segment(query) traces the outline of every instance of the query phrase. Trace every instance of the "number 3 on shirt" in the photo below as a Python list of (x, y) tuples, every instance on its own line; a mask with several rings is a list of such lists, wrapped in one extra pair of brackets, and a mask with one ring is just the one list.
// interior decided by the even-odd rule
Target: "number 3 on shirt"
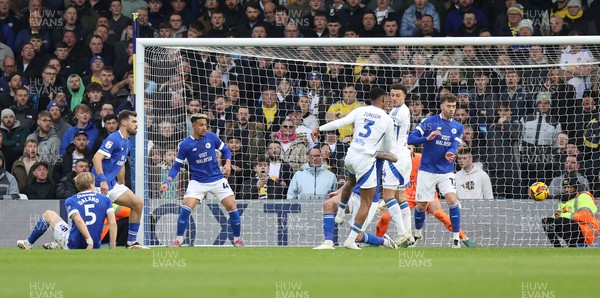
[(375, 121), (371, 120), (365, 120), (366, 124), (364, 126), (364, 130), (365, 128), (366, 132), (363, 132), (359, 133), (359, 136), (364, 138), (368, 137), (371, 133), (371, 130), (370, 125), (371, 127), (374, 123), (375, 125)]

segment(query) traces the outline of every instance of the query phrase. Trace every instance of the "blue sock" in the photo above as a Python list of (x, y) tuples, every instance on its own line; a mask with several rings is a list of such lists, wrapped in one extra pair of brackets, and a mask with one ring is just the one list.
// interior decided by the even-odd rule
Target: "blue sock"
[(325, 240), (329, 240), (333, 241), (333, 235), (335, 224), (334, 219), (335, 215), (330, 213), (327, 213), (323, 215), (323, 228)]
[(388, 209), (398, 204), (396, 199), (394, 198), (390, 198), (383, 201), (385, 202)]
[(348, 205), (348, 201), (350, 200), (346, 199), (341, 199), (339, 204), (339, 208), (342, 210), (345, 210), (346, 209)]
[(361, 232), (362, 228), (362, 225), (359, 224), (355, 222), (352, 226), (351, 229), (352, 232), (356, 232), (357, 234)]
[(136, 240), (138, 232), (140, 226), (140, 222), (135, 223), (131, 223), (131, 221), (128, 226), (128, 238), (127, 242), (130, 243), (136, 242)]
[(362, 243), (366, 243), (372, 245), (383, 245), (384, 241), (385, 240), (381, 237), (378, 237), (370, 233), (364, 232), (362, 238), (360, 242)]
[(191, 213), (191, 208), (187, 206), (183, 205), (182, 204), (180, 211), (180, 212), (177, 223), (177, 232), (176, 236), (183, 236), (189, 222), (189, 217)]
[(233, 209), (235, 210), (229, 211), (230, 218), (229, 216), (229, 223), (231, 226), (233, 231), (233, 235), (236, 239), (240, 237), (241, 229), (241, 221), (239, 213), (237, 209)]
[(404, 202), (400, 203), (400, 208), (401, 210), (409, 208), (409, 206), (408, 201), (402, 201)]
[(424, 223), (426, 214), (425, 215), (425, 211), (418, 211), (417, 207), (416, 209), (415, 207), (414, 211), (415, 229), (419, 230), (423, 228)]
[(45, 233), (48, 228), (48, 223), (42, 218), (41, 217), (34, 227), (28, 239), (28, 243), (32, 244), (36, 241)]
[(460, 232), (460, 209), (458, 204), (451, 206), (449, 206), (449, 211), (450, 219), (452, 226), (452, 232), (456, 233)]

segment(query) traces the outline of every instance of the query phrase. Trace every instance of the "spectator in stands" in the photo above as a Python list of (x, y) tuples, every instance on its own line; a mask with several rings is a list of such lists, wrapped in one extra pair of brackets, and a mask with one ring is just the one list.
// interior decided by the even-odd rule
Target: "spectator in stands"
[(595, 20), (589, 13), (582, 8), (581, 0), (570, 0), (567, 4), (567, 13), (564, 18), (565, 23), (569, 26), (570, 30), (578, 31), (582, 35), (597, 35), (598, 33)]
[(477, 37), (479, 36), (480, 26), (477, 17), (475, 13), (471, 11), (466, 11), (463, 16), (463, 24), (460, 26), (456, 36), (461, 37)]
[(279, 131), (279, 126), (282, 121), (286, 116), (289, 109), (287, 104), (279, 103), (277, 101), (276, 90), (275, 86), (267, 84), (267, 85), (262, 86), (262, 94), (261, 98), (262, 102), (262, 105), (256, 108), (255, 115), (256, 122), (263, 123), (266, 127), (266, 132), (269, 136), (271, 132), (275, 132)]
[(549, 35), (552, 36), (567, 36), (570, 30), (568, 25), (564, 22), (563, 18), (560, 17), (555, 15), (550, 18), (550, 31)]
[(90, 107), (92, 115), (91, 116), (91, 120), (96, 123), (99, 119), (102, 106), (106, 101), (102, 96), (102, 87), (99, 83), (95, 82), (90, 82), (86, 87), (86, 95), (83, 100), (82, 103)]
[(272, 199), (279, 200), (284, 198), (287, 190), (287, 184), (282, 180), (270, 175), (270, 168), (265, 157), (259, 155), (254, 162), (253, 170), (254, 172), (254, 177), (246, 180), (236, 193), (241, 193), (242, 199), (259, 199), (261, 196), (266, 194), (266, 199)]
[(174, 37), (173, 34), (174, 31), (171, 24), (167, 22), (162, 22), (159, 26), (159, 36), (162, 38), (170, 38)]
[(532, 113), (532, 106), (530, 96), (523, 87), (520, 82), (520, 74), (514, 69), (509, 69), (505, 71), (504, 86), (500, 89), (499, 100), (504, 101), (508, 101), (512, 103), (515, 116), (520, 117)]
[(469, 199), (485, 199), (490, 200), (494, 198), (492, 186), (489, 176), (483, 169), (473, 163), (473, 157), (470, 150), (466, 149), (458, 152), (457, 162), (461, 169), (461, 170), (456, 173), (456, 187), (457, 195), (460, 200)]
[(310, 107), (311, 101), (308, 96), (301, 96), (298, 100), (296, 105), (294, 108), (300, 115), (301, 121), (302, 119), (302, 124), (312, 130), (318, 126), (319, 126), (319, 119), (314, 115), (310, 111)]
[(27, 141), (34, 140), (37, 145), (37, 152), (49, 163), (51, 167), (55, 165), (58, 160), (61, 139), (57, 135), (56, 129), (52, 127), (52, 117), (50, 112), (46, 111), (42, 111), (38, 114), (37, 121), (37, 129), (27, 137)]
[(91, 160), (91, 159), (95, 153), (91, 151), (88, 147), (89, 140), (85, 131), (78, 131), (74, 136), (72, 140), (68, 145), (64, 154), (62, 154), (62, 160), (54, 166), (52, 176), (54, 180), (58, 181), (73, 170), (75, 163), (78, 159), (84, 158), (87, 160)]
[(213, 38), (226, 37), (226, 33), (230, 30), (226, 26), (226, 20), (223, 12), (221, 11), (214, 11), (210, 17), (210, 19), (211, 29), (207, 32), (206, 36), (209, 37)]
[[(365, 11), (365, 10), (361, 5), (361, 0), (347, 0), (347, 7), (343, 8), (337, 12), (337, 16), (338, 16), (341, 22), (343, 28), (345, 28), (347, 33), (349, 28), (353, 28), (362, 22), (362, 17)], [(354, 33), (358, 29), (354, 29)]]
[(475, 83), (475, 87), (470, 91), (471, 97), (471, 104), (475, 107), (475, 111), (474, 116), (477, 117), (476, 123), (485, 123), (489, 124), (493, 123), (496, 114), (494, 110), (494, 105), (496, 102), (496, 94), (493, 93), (491, 88), (490, 83), (489, 73), (481, 71), (477, 71), (474, 75)]
[(400, 33), (399, 29), (398, 22), (396, 19), (390, 18), (385, 18), (382, 23), (382, 27), (384, 34), (385, 37), (399, 37)]
[[(538, 180), (544, 182), (552, 178), (552, 146), (558, 134), (561, 130), (561, 125), (556, 118), (552, 117), (550, 112), (551, 100), (551, 95), (546, 92), (540, 92), (537, 96), (535, 113), (521, 118), (520, 122), (523, 127), (521, 137), (521, 165), (523, 182), (522, 186), (527, 187)], [(526, 189), (521, 193), (527, 193)]]
[(375, 13), (372, 11), (368, 10), (363, 13), (362, 19), (362, 30), (359, 30), (359, 35), (362, 37), (379, 37), (384, 36), (383, 31), (381, 26), (377, 24), (377, 19)]
[(17, 89), (23, 87), (23, 75), (19, 72), (12, 72), (8, 77), (8, 82), (7, 84), (9, 88), (7, 92), (1, 97), (0, 101), (0, 105), (4, 108), (9, 108), (15, 104), (16, 91)]
[(21, 126), (20, 122), (15, 118), (15, 113), (10, 109), (5, 109), (0, 113), (0, 117), (2, 122), (0, 126), (3, 135), (2, 144), (2, 148), (5, 154), (5, 162), (6, 168), (12, 168), (13, 163), (23, 154), (26, 139), (29, 134), (28, 129), (25, 127)]
[(163, 2), (159, 0), (149, 0), (148, 3), (148, 20), (152, 28), (159, 30), (159, 26), (168, 19), (167, 18), (162, 8), (163, 8)]
[[(65, 85), (65, 82), (66, 76), (63, 76), (61, 61), (57, 58), (56, 57), (52, 57), (47, 60), (46, 66), (51, 66), (55, 68), (57, 72), (54, 85), (55, 84), (58, 88), (58, 90), (54, 90), (53, 94), (55, 94), (63, 89)], [(45, 109), (45, 105), (44, 107), (41, 109)]]
[(27, 134), (31, 133), (35, 128), (36, 124), (37, 112), (32, 109), (29, 104), (28, 90), (24, 87), (21, 87), (16, 90), (15, 104), (11, 108), (14, 113), (16, 121), (20, 122), (20, 127), (27, 129)]
[(46, 161), (42, 156), (38, 154), (38, 144), (36, 140), (32, 139), (28, 139), (25, 146), (24, 151), (22, 156), (14, 162), (11, 172), (16, 179), (19, 187), (19, 191), (22, 192), (27, 184), (30, 171), (33, 164), (40, 161)]
[[(589, 77), (591, 73), (591, 65), (581, 63), (591, 63), (594, 59), (590, 51), (584, 48), (579, 45), (573, 44), (564, 49), (561, 53), (559, 63), (564, 64), (561, 68), (566, 72), (564, 73), (568, 83), (574, 86), (576, 91), (576, 98), (581, 99), (584, 90), (591, 88), (591, 82)], [(570, 35), (578, 35), (578, 33), (571, 31)]]
[(56, 189), (56, 199), (65, 199), (79, 192), (78, 191), (75, 186), (74, 177), (83, 172), (89, 172), (90, 170), (89, 162), (85, 159), (81, 158), (83, 159), (78, 159), (75, 163), (74, 169), (68, 174), (60, 179)]
[(561, 18), (565, 18), (568, 13), (568, 9), (567, 5), (569, 1), (570, 0), (558, 0), (554, 3), (553, 3), (550, 9), (550, 15), (553, 16), (557, 16)]
[[(342, 118), (348, 114), (357, 107), (364, 106), (364, 102), (357, 100), (357, 92), (353, 84), (345, 84), (342, 89), (342, 99), (330, 106), (328, 110), (325, 118), (327, 122), (328, 122)], [(340, 128), (338, 131), (339, 133), (339, 140), (343, 141), (345, 137), (352, 135), (352, 129), (351, 125)]]
[[(120, 40), (121, 34), (125, 30), (128, 25), (131, 25), (132, 21), (129, 17), (122, 14), (122, 5), (121, 0), (111, 0), (110, 5), (110, 10), (111, 16), (109, 19), (109, 40), (116, 41)], [(149, 7), (151, 2), (154, 2), (149, 0)], [(160, 1), (155, 1), (162, 4)]]
[(286, 119), (282, 121), (279, 132), (277, 132), (272, 134), (273, 141), (278, 142), (281, 146), (281, 157), (282, 161), (289, 163), (294, 171), (299, 170), (301, 166), (306, 160), (306, 138), (300, 138), (296, 132), (296, 125), (294, 121), (290, 119)]
[(460, 27), (463, 23), (464, 13), (471, 10), (475, 14), (479, 24), (483, 27), (489, 27), (489, 23), (484, 13), (477, 9), (472, 5), (474, 0), (458, 0), (459, 9), (451, 10), (448, 14), (446, 19), (446, 23), (445, 30), (446, 34), (450, 36), (456, 36), (458, 32)]
[(506, 14), (499, 15), (495, 21), (494, 28), (493, 32), (494, 36), (517, 36), (519, 31), (519, 24), (523, 18), (524, 12), (524, 6), (518, 3), (515, 3), (506, 9)]
[(17, 70), (22, 73), (25, 78), (29, 80), (30, 79), (38, 78), (40, 75), (43, 62), (36, 59), (35, 53), (35, 49), (31, 43), (25, 43), (21, 51), (21, 55), (17, 57)]
[(89, 62), (90, 70), (89, 72), (85, 72), (83, 73), (87, 74), (83, 79), (85, 86), (92, 82), (97, 83), (101, 83), (101, 72), (105, 65), (109, 65), (102, 56), (97, 55), (90, 58)]
[(437, 32), (441, 32), (440, 21), (440, 17), (433, 4), (432, 4), (427, 0), (415, 0), (413, 4), (408, 7), (404, 12), (402, 19), (401, 30), (401, 36), (406, 37), (415, 37), (420, 36), (423, 32), (423, 19), (426, 14), (432, 19), (433, 23), (433, 27)]
[(85, 92), (85, 86), (81, 77), (76, 74), (71, 74), (67, 79), (67, 87), (68, 93), (66, 93), (68, 99), (70, 111), (74, 112), (75, 107), (82, 103)]
[(186, 25), (190, 23), (193, 19), (192, 10), (188, 9), (186, 9), (187, 7), (187, 0), (172, 0), (170, 3), (172, 11), (181, 15), (183, 20), (183, 24)]
[[(303, 33), (303, 37), (327, 37), (329, 33), (328, 31), (328, 27), (327, 14), (323, 11), (316, 11), (313, 16), (313, 26), (304, 32)], [(311, 0), (310, 3), (316, 2), (321, 3), (321, 1)]]
[(104, 140), (111, 134), (117, 130), (119, 126), (117, 116), (111, 113), (103, 116), (102, 121), (104, 125), (100, 130), (99, 136), (94, 142), (92, 148), (92, 152), (97, 152), (101, 145)]
[[(62, 21), (63, 27), (55, 29), (51, 32), (52, 40), (52, 44), (57, 44), (60, 40), (65, 41), (63, 37), (68, 30), (74, 34), (73, 45), (70, 45), (70, 49), (74, 44), (76, 42), (80, 42), (86, 39), (86, 30), (79, 20), (78, 17), (78, 13), (77, 8), (71, 4), (66, 7), (62, 16)], [(69, 44), (69, 42), (66, 43)]]
[(556, 112), (554, 116), (558, 117), (560, 123), (568, 125), (565, 127), (568, 131), (572, 131), (570, 127), (571, 127), (574, 121), (569, 120), (575, 115), (575, 110), (579, 105), (579, 104), (575, 97), (575, 89), (572, 85), (564, 83), (564, 71), (557, 68), (550, 68), (547, 73), (547, 79), (543, 84), (543, 89), (551, 94), (553, 104), (552, 109)]
[(14, 176), (10, 173), (6, 171), (6, 166), (4, 154), (0, 151), (0, 200), (16, 200), (20, 199), (18, 184)]
[(282, 144), (279, 142), (273, 142), (268, 143), (267, 147), (266, 154), (268, 166), (268, 172), (269, 176), (274, 177), (284, 182), (286, 186), (289, 184), (293, 175), (294, 171), (290, 164), (282, 160)]
[(494, 190), (498, 197), (505, 198), (521, 198), (518, 194), (522, 189), (516, 186), (521, 176), (520, 170), (518, 167), (518, 162), (514, 153), (517, 149), (519, 145), (521, 126), (520, 122), (513, 114), (510, 102), (503, 101), (498, 103), (495, 109), (497, 116), (494, 121), (489, 127), (486, 151), (486, 162)]
[(30, 170), (27, 183), (23, 190), (23, 194), (27, 195), (29, 200), (34, 200), (39, 199), (41, 200), (56, 199), (56, 184), (49, 175), (50, 166), (47, 162), (43, 161), (39, 161), (34, 163)]
[[(328, 16), (326, 21), (327, 23), (327, 28), (326, 32), (328, 33), (322, 36), (326, 37), (335, 38), (342, 37), (343, 35), (343, 29), (339, 19), (337, 16)], [(297, 37), (299, 36), (295, 36), (293, 37)], [(397, 33), (397, 28), (396, 31)]]
[(51, 116), (52, 122), (52, 127), (57, 131), (57, 137), (61, 140), (67, 130), (73, 126), (67, 122), (63, 117), (61, 111), (61, 105), (53, 101), (48, 105), (47, 109)]
[(303, 199), (312, 198), (317, 199), (317, 196), (326, 196), (328, 193), (337, 189), (337, 178), (331, 171), (327, 170), (323, 164), (323, 160), (320, 148), (314, 148), (307, 152), (308, 156), (307, 158), (308, 163), (304, 164), (301, 170), (295, 173), (289, 186), (287, 194), (287, 199)]
[(98, 136), (98, 131), (94, 124), (91, 120), (92, 112), (89, 106), (85, 104), (79, 104), (75, 109), (74, 114), (77, 122), (75, 126), (67, 130), (64, 135), (61, 142), (60, 153), (62, 155), (64, 155), (68, 146), (70, 145), (76, 135), (82, 131), (86, 134), (87, 143), (86, 144), (87, 148), (91, 150), (93, 143)]
[(245, 10), (245, 17), (237, 24), (236, 28), (237, 36), (243, 38), (249, 38), (251, 35), (252, 29), (259, 23), (260, 9), (258, 2), (251, 0), (246, 3)]
[[(310, 11), (309, 1), (307, 0), (297, 0), (290, 4), (287, 4), (286, 6), (289, 12), (290, 17), (293, 22), (290, 23), (296, 23), (301, 19), (299, 18), (306, 15), (311, 12)], [(345, 4), (344, 1), (333, 1), (336, 2), (340, 2)], [(328, 15), (335, 15), (333, 14), (332, 14), (330, 10)]]
[[(33, 36), (40, 41), (38, 48), (36, 50), (39, 54), (43, 53), (47, 53), (52, 47), (52, 41), (50, 32), (45, 28), (42, 27), (42, 11), (37, 11), (29, 14), (28, 20), (29, 28), (22, 30), (15, 34), (16, 35), (15, 42), (13, 50), (16, 52), (20, 52), (24, 44), (30, 42)], [(43, 46), (43, 50), (39, 49)]]
[[(172, 33), (172, 37), (179, 38), (185, 37), (187, 33), (188, 28), (183, 24), (183, 17), (180, 13), (176, 12), (173, 12), (169, 18), (169, 23), (173, 32)], [(238, 5), (239, 4), (239, 0), (229, 0), (232, 1), (238, 1)]]
[(557, 198), (564, 193), (562, 182), (566, 179), (576, 179), (579, 185), (582, 185), (584, 191), (590, 191), (590, 184), (586, 177), (579, 172), (580, 164), (576, 156), (566, 156), (566, 158), (564, 161), (564, 166), (562, 174), (553, 178), (549, 186), (550, 196), (552, 198)]
[(553, 178), (561, 174), (563, 170), (566, 157), (569, 155), (568, 150), (569, 139), (567, 131), (561, 131), (557, 136), (555, 143), (553, 147)]
[(54, 56), (60, 63), (59, 77), (64, 79), (76, 71), (76, 65), (75, 61), (72, 56), (71, 57), (69, 51), (69, 47), (65, 42), (60, 41), (55, 47)]
[[(3, 61), (2, 75), (0, 77), (0, 97), (2, 97), (10, 92), (10, 88), (8, 84), (9, 80), (9, 76), (16, 71), (16, 61), (12, 52), (8, 47), (3, 46), (3, 44), (0, 44), (0, 57)], [(10, 50), (10, 54), (8, 51), (5, 53), (5, 57), (2, 57), (3, 53), (3, 49), (7, 49)]]

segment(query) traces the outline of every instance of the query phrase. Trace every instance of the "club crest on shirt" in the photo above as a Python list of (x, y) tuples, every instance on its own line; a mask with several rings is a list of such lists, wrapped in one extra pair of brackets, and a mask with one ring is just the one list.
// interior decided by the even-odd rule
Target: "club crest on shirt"
[(112, 141), (107, 141), (106, 144), (106, 148), (110, 149), (112, 147), (113, 143)]
[(207, 149), (211, 148), (211, 144), (210, 143), (206, 143), (205, 146)]
[(451, 132), (453, 133), (451, 134), (456, 134), (457, 132), (458, 131), (454, 128), (452, 128)]

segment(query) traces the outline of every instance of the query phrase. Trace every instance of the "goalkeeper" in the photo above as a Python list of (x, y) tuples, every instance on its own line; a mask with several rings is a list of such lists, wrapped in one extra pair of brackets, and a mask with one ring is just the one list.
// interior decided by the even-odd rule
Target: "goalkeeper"
[[(412, 157), (412, 170), (410, 176), (410, 182), (406, 189), (406, 199), (411, 210), (416, 206), (416, 201), (415, 199), (417, 174), (421, 159), (421, 153), (414, 153), (414, 146), (409, 144), (408, 148), (410, 149)], [(427, 214), (431, 214), (437, 219), (450, 231), (452, 231), (452, 227), (449, 215), (442, 209), (437, 192), (433, 201), (428, 203), (426, 208)], [(390, 221), (391, 223), (391, 218), (388, 212), (386, 211), (381, 216), (377, 224), (376, 235), (379, 236), (383, 235), (387, 232)], [(459, 233), (460, 238), (465, 247), (472, 247), (477, 246), (475, 242), (471, 241), (461, 229)], [(414, 246), (422, 239), (415, 237), (415, 242), (409, 244), (412, 248)]]
[(542, 219), (543, 229), (551, 243), (555, 247), (562, 247), (560, 237), (567, 243), (568, 247), (585, 247), (592, 244), (596, 238), (596, 233), (600, 233), (597, 215), (598, 209), (596, 203), (592, 195), (588, 192), (584, 192), (584, 185), (578, 183), (577, 178), (568, 178), (563, 180), (563, 185), (564, 193), (560, 197), (560, 201), (553, 217), (549, 217)]

